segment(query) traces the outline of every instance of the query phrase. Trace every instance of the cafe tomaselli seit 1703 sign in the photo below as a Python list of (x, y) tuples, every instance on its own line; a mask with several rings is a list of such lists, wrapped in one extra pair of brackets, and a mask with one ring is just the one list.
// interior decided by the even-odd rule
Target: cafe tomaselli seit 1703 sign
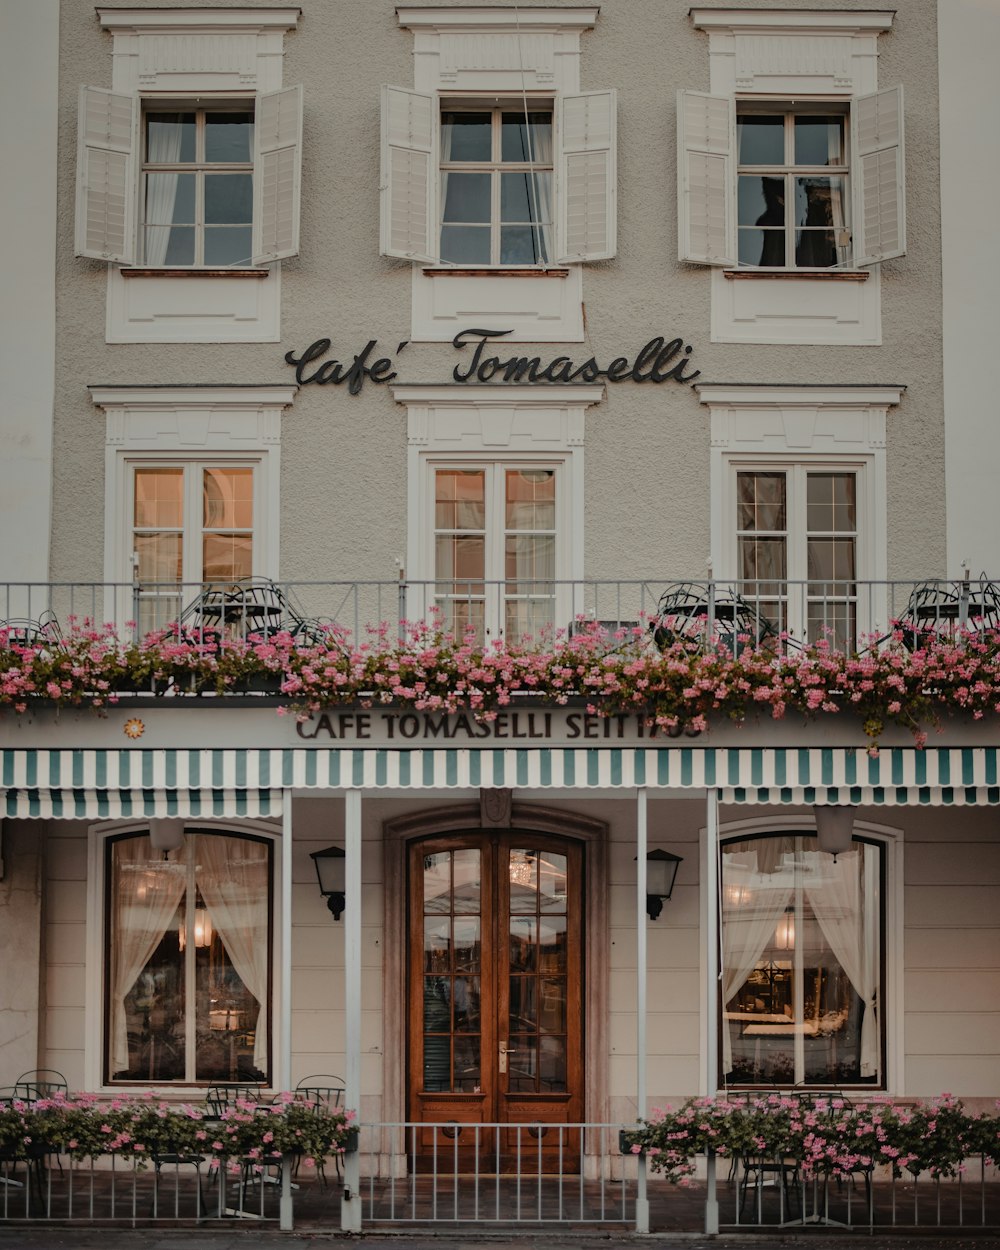
[[(567, 356), (557, 356), (546, 362), (539, 356), (511, 356), (504, 358), (492, 353), (493, 341), (513, 331), (470, 328), (459, 332), (452, 341), (456, 349), (472, 348), (471, 358), (456, 365), (451, 375), (454, 382), (462, 384), (512, 383), (551, 384), (593, 383), (603, 379), (609, 382), (661, 383), (671, 381), (690, 384), (701, 372), (688, 369), (693, 348), (680, 338), (665, 339), (662, 335), (650, 339), (633, 357), (617, 356), (604, 366), (593, 356), (579, 363)], [(350, 395), (360, 394), (366, 379), (379, 386), (397, 379), (398, 374), (392, 357), (375, 357), (378, 339), (370, 340), (350, 363), (329, 356), (333, 344), (329, 338), (318, 338), (298, 355), (293, 351), (286, 352), (285, 363), (295, 367), (296, 381), (301, 385), (346, 385)], [(396, 347), (396, 357), (409, 345), (405, 340)]]

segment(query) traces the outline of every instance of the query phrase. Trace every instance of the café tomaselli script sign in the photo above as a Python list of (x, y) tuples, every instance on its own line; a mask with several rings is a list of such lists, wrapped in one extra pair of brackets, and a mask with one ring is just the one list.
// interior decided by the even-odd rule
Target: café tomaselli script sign
[[(513, 331), (472, 328), (459, 332), (452, 341), (457, 350), (472, 349), (470, 358), (456, 365), (451, 374), (454, 382), (464, 384), (506, 383), (553, 384), (593, 383), (603, 379), (609, 382), (662, 383), (668, 381), (691, 383), (701, 372), (689, 369), (692, 347), (679, 338), (653, 337), (633, 357), (618, 356), (603, 365), (593, 356), (579, 362), (567, 356), (557, 356), (544, 362), (541, 356), (498, 356), (492, 340), (502, 338)], [(367, 379), (378, 386), (397, 379), (396, 363), (390, 356), (376, 356), (377, 339), (372, 339), (348, 362), (332, 356), (333, 344), (329, 338), (319, 338), (298, 354), (292, 350), (285, 354), (286, 363), (295, 367), (296, 381), (301, 385), (345, 385), (352, 396), (360, 393)], [(396, 347), (396, 357), (409, 345), (405, 340)]]

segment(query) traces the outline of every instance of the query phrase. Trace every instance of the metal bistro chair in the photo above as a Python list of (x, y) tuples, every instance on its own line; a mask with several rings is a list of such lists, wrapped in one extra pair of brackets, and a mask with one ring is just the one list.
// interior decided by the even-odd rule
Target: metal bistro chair
[[(234, 1161), (239, 1163), (238, 1203), (235, 1208), (228, 1207), (225, 1200), (226, 1181), (225, 1172), (216, 1158), (209, 1164), (209, 1177), (218, 1172), (220, 1213), (239, 1216), (253, 1217), (254, 1213), (246, 1210), (245, 1203), (246, 1191), (260, 1181), (262, 1186), (275, 1178), (266, 1177), (259, 1159), (241, 1158)], [(261, 1085), (214, 1085), (206, 1090), (205, 1101), (209, 1113), (207, 1119), (221, 1124), (226, 1112), (239, 1108), (241, 1104), (251, 1104), (256, 1108), (261, 1107)]]
[(717, 587), (714, 594), (710, 595), (708, 585), (690, 582), (673, 583), (666, 588), (658, 603), (656, 616), (650, 625), (656, 645), (663, 650), (679, 642), (693, 652), (703, 651), (717, 640), (735, 654), (740, 650), (746, 640), (758, 647), (778, 637), (774, 626), (755, 605), (727, 587)]
[(250, 579), (219, 587), (208, 587), (183, 610), (179, 622), (180, 626), (224, 633), (241, 640), (260, 635), (266, 638), (280, 632), (288, 632), (295, 641), (308, 645), (319, 645), (329, 641), (328, 628), (319, 618), (307, 618), (283, 588), (270, 579)]
[[(317, 1113), (325, 1111), (334, 1111), (343, 1105), (345, 1087), (342, 1078), (332, 1075), (321, 1074), (308, 1076), (299, 1081), (294, 1092), (296, 1101), (308, 1101)], [(316, 1159), (317, 1174), (323, 1186), (326, 1187), (325, 1159)], [(334, 1161), (338, 1179), (342, 1174), (340, 1155), (334, 1155)], [(300, 1161), (296, 1158), (295, 1171), (297, 1172)]]
[(55, 614), (46, 608), (37, 619), (21, 618), (11, 618), (0, 622), (0, 634), (6, 647), (17, 646), (25, 647), (36, 646), (57, 646), (62, 640), (62, 632)]
[(14, 1087), (17, 1096), (27, 1101), (34, 1101), (54, 1097), (60, 1093), (68, 1094), (69, 1087), (66, 1078), (61, 1072), (51, 1069), (28, 1070), (17, 1078)]

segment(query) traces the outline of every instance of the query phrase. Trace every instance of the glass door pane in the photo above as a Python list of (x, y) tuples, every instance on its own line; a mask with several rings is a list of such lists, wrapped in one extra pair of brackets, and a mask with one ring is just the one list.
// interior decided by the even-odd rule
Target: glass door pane
[(508, 469), (505, 474), (505, 632), (509, 642), (538, 636), (540, 632), (555, 625), (556, 489), (555, 470), (529, 469)]
[(807, 491), (808, 637), (812, 640), (827, 638), (834, 648), (841, 650), (854, 645), (857, 625), (857, 497), (857, 478), (854, 472), (827, 472), (807, 474)]
[(177, 619), (181, 604), (180, 584), (183, 580), (184, 472), (182, 467), (141, 467), (134, 470), (134, 492), (132, 549), (138, 558), (137, 573), (139, 584), (139, 630), (143, 634)]
[(482, 887), (480, 850), (464, 848), (423, 855), (423, 912), (422, 1011), (423, 1054), (422, 1088), (424, 1092), (478, 1093), (482, 1082), (481, 960), (482, 956)]
[(471, 628), (477, 642), (483, 642), (485, 627), (486, 528), (486, 473), (484, 469), (440, 469), (435, 472), (435, 585), (434, 602), (441, 615), (442, 627), (460, 638)]

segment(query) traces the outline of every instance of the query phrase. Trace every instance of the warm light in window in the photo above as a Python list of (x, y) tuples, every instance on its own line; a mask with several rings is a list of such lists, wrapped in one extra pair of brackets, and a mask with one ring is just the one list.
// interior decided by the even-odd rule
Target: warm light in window
[(778, 950), (793, 951), (795, 944), (795, 924), (794, 909), (788, 908), (776, 927), (774, 945)]
[[(211, 945), (213, 937), (213, 930), (210, 917), (206, 907), (196, 907), (194, 915), (194, 943), (196, 948), (206, 948)], [(182, 952), (186, 947), (187, 932), (186, 924), (182, 923), (179, 929), (179, 948)]]

